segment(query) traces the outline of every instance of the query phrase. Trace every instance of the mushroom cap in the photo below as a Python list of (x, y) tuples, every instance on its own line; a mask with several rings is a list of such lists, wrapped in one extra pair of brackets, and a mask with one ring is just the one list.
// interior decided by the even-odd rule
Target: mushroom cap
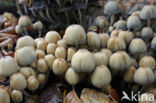
[(33, 63), (37, 58), (37, 55), (34, 49), (35, 48), (29, 47), (25, 47), (18, 49), (15, 53), (15, 58), (18, 63), (19, 64), (23, 66), (29, 65)]
[(151, 42), (151, 48), (156, 49), (156, 37), (153, 37), (152, 41)]
[(55, 57), (57, 58), (61, 58), (66, 59), (67, 53), (65, 48), (63, 47), (57, 47), (55, 51)]
[(141, 53), (145, 53), (147, 51), (147, 47), (145, 43), (142, 39), (138, 38), (136, 38), (132, 40), (129, 45), (129, 52), (133, 55), (140, 54)]
[(54, 60), (53, 64), (53, 68), (52, 69), (54, 73), (54, 74), (59, 75), (61, 75), (65, 73), (68, 68), (68, 65), (65, 59), (61, 58), (58, 58)]
[(48, 71), (48, 65), (45, 59), (41, 58), (37, 61), (37, 69), (39, 72), (43, 72), (43, 73)]
[(138, 11), (136, 11), (131, 14), (134, 15), (135, 15), (139, 17), (141, 12), (140, 10)]
[(0, 88), (0, 103), (10, 103), (10, 97), (8, 93), (3, 89)]
[(126, 30), (127, 26), (126, 21), (124, 20), (119, 20), (118, 22), (117, 20), (116, 26), (115, 24), (116, 29)]
[(32, 91), (37, 90), (39, 86), (39, 83), (37, 79), (35, 78), (37, 77), (31, 76), (27, 79), (28, 87), (28, 89)]
[(71, 63), (71, 64), (73, 68), (76, 72), (92, 72), (95, 68), (96, 63), (95, 60), (94, 56), (87, 50), (85, 49), (79, 49), (73, 56)]
[(106, 54), (109, 59), (112, 54), (111, 50), (105, 48), (100, 51), (101, 52)]
[(67, 61), (71, 61), (74, 54), (75, 54), (76, 50), (75, 48), (70, 47), (69, 49), (68, 47), (67, 54)]
[(139, 62), (139, 66), (142, 67), (148, 67), (152, 69), (153, 70), (154, 70), (156, 63), (155, 59), (151, 56), (145, 56), (141, 58)]
[(111, 50), (113, 52), (120, 51), (121, 50), (125, 50), (126, 49), (126, 45), (124, 40), (121, 38), (114, 36), (115, 37), (110, 37), (107, 43), (107, 48)]
[(28, 78), (31, 74), (30, 69), (29, 68), (31, 67), (23, 67), (19, 70), (19, 74), (20, 73), (24, 76), (26, 77), (24, 78)]
[(155, 13), (156, 8), (152, 5), (145, 5), (141, 11), (140, 16), (141, 19), (145, 20), (149, 19), (153, 19), (156, 18), (156, 11)]
[(134, 32), (124, 31), (120, 31), (118, 35), (118, 37), (122, 38), (125, 42), (127, 46), (128, 44), (129, 46), (129, 44), (134, 37), (135, 37), (133, 33)]
[(87, 43), (89, 47), (98, 49), (99, 47), (100, 49), (100, 43), (101, 43), (100, 39), (101, 39), (99, 35), (95, 32), (88, 32), (87, 35)]
[(129, 68), (129, 67), (131, 64), (131, 59), (127, 53), (123, 51), (119, 51), (115, 53), (110, 56), (109, 61), (109, 66), (112, 70), (113, 69), (121, 71), (125, 69)]
[(153, 38), (153, 35), (154, 37), (153, 31), (151, 27), (144, 27), (141, 32), (141, 38), (145, 39), (143, 40), (148, 40), (152, 38)]
[(120, 12), (120, 6), (117, 1), (109, 1), (105, 6), (104, 10), (104, 14), (109, 15), (116, 14)]
[(129, 82), (133, 82), (134, 80), (133, 76), (134, 78), (134, 74), (136, 70), (136, 68), (135, 68), (131, 66), (132, 67), (130, 67), (124, 71), (124, 73), (123, 77), (124, 81)]
[(31, 46), (35, 48), (36, 45), (34, 39), (30, 36), (22, 36), (24, 37), (20, 37), (17, 41), (16, 45), (16, 49), (17, 49), (27, 46)]
[(36, 50), (37, 59), (44, 58), (46, 54), (45, 51), (41, 50), (36, 49), (38, 50)]
[(0, 76), (9, 76), (14, 73), (18, 71), (19, 69), (19, 68), (16, 61), (11, 57), (9, 56), (4, 56), (6, 57), (2, 57), (0, 60)]
[(68, 47), (68, 46), (65, 41), (65, 40), (62, 39), (57, 41), (57, 45), (61, 47), (61, 46), (65, 48), (66, 50)]
[(127, 23), (127, 27), (128, 29), (132, 29), (136, 31), (137, 30), (139, 30), (142, 26), (141, 22), (138, 16), (134, 15), (132, 15), (128, 17)]
[(106, 54), (101, 52), (96, 52), (94, 55), (94, 57), (96, 61), (96, 65), (103, 65), (107, 66), (108, 64), (108, 58)]
[(15, 31), (17, 34), (21, 34), (23, 32), (23, 28), (22, 28), (18, 25), (16, 25), (15, 30)]
[(139, 84), (142, 85), (148, 84), (153, 82), (154, 80), (154, 72), (152, 71), (153, 70), (147, 67), (141, 67), (137, 69), (134, 75), (134, 81)]
[(58, 45), (54, 43), (49, 43), (47, 46), (47, 51), (46, 49), (48, 55), (49, 54), (53, 54), (54, 56), (57, 46), (58, 48)]
[(120, 29), (116, 29), (112, 31), (110, 37), (117, 36), (118, 36), (121, 30)]
[(63, 38), (65, 40), (66, 44), (71, 45), (75, 45), (84, 44), (86, 41), (86, 34), (84, 29), (81, 25), (75, 24), (68, 26), (66, 30), (65, 29), (65, 34)]
[(106, 48), (107, 46), (107, 42), (109, 39), (109, 35), (105, 33), (102, 33), (98, 35), (100, 38), (100, 43), (101, 47), (100, 45), (101, 48)]
[(97, 25), (102, 28), (107, 27), (109, 26), (109, 22), (108, 21), (105, 17), (106, 16), (99, 16), (95, 18), (94, 25)]
[(38, 21), (34, 23), (33, 26), (34, 30), (42, 30), (43, 26), (43, 23), (40, 21)]
[(55, 59), (54, 55), (50, 54), (48, 56), (47, 54), (44, 58), (48, 65), (51, 70), (53, 66), (53, 63)]
[(46, 40), (41, 40), (37, 42), (37, 49), (39, 49), (45, 51), (47, 47), (47, 43), (48, 44)]
[(76, 72), (74, 70), (71, 66), (70, 69), (69, 67), (65, 75), (65, 78), (68, 83), (73, 86), (77, 84), (80, 80), (80, 75)]
[(12, 75), (10, 79), (10, 85), (13, 89), (20, 90), (24, 90), (27, 86), (26, 78), (20, 73), (16, 73)]
[(13, 101), (16, 102), (22, 102), (23, 98), (23, 93), (21, 91), (17, 90), (13, 90), (11, 96)]
[(131, 57), (131, 66), (132, 66), (136, 68), (138, 67), (138, 63), (137, 63), (136, 59), (135, 59)]
[(25, 28), (33, 24), (32, 23), (32, 22), (30, 17), (25, 15), (23, 17), (22, 15), (19, 19), (18, 24), (21, 28)]
[(59, 39), (60, 41), (61, 37), (59, 33), (55, 31), (51, 31), (47, 32), (47, 33), (45, 37), (45, 40), (49, 43), (56, 43)]
[(102, 65), (100, 65), (96, 67), (95, 70), (91, 75), (91, 83), (96, 87), (101, 88), (108, 85), (111, 81), (111, 74), (109, 70), (106, 66)]

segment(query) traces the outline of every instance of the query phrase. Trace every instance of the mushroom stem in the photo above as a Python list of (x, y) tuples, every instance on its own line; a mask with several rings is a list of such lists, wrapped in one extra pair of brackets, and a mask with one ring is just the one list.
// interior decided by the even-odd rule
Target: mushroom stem
[(72, 0), (70, 0), (71, 5), (72, 4)]
[(88, 0), (86, 0), (86, 4), (85, 2), (86, 6), (88, 5)]
[(113, 16), (112, 14), (110, 18), (111, 26), (112, 26), (114, 22), (115, 18), (115, 17), (114, 13)]
[(36, 17), (37, 17), (36, 13), (35, 13), (34, 9), (30, 9), (30, 10), (35, 18)]
[(78, 9), (79, 18), (80, 20), (80, 24), (82, 24), (82, 16), (81, 11), (82, 10)]
[(150, 22), (151, 22), (149, 17), (147, 20), (147, 27), (150, 27)]
[(38, 36), (40, 39), (42, 31), (43, 30), (39, 30), (39, 34)]
[(28, 11), (26, 4), (24, 4), (24, 11), (27, 15)]
[(18, 3), (18, 0), (16, 0), (16, 5), (18, 12), (19, 15), (22, 16), (22, 13)]
[(49, 10), (47, 5), (46, 8), (46, 14), (50, 22), (51, 21), (52, 23), (56, 23), (55, 22), (51, 17), (49, 13)]
[(70, 23), (68, 13), (67, 9), (65, 12), (67, 23), (68, 26)]
[(41, 17), (42, 18), (47, 21), (49, 21), (44, 15), (42, 11), (40, 9), (39, 14)]
[(56, 0), (57, 3), (60, 7), (61, 5), (60, 0)]
[(24, 34), (27, 35), (28, 35), (27, 29), (25, 27), (24, 29)]

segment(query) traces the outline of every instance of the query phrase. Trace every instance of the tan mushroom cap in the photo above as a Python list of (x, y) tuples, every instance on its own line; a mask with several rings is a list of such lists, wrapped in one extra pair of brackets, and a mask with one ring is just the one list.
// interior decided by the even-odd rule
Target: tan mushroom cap
[(32, 23), (31, 18), (29, 16), (23, 15), (25, 16), (22, 16), (19, 18), (18, 25), (23, 28), (29, 27)]
[(3, 89), (0, 88), (0, 103), (10, 103), (10, 97), (8, 93)]

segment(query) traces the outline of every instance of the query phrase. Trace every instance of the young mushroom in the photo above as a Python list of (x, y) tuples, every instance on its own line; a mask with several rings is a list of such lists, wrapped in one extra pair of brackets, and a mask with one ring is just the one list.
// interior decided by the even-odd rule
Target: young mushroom
[(10, 79), (10, 85), (13, 89), (20, 90), (24, 90), (27, 86), (26, 78), (20, 73), (16, 73), (12, 75)]
[(53, 63), (53, 68), (52, 69), (53, 73), (57, 75), (61, 75), (65, 73), (68, 68), (68, 65), (65, 59), (61, 58), (57, 58), (59, 59), (55, 59)]
[(46, 52), (48, 53), (46, 54), (53, 54), (54, 56), (55, 52), (55, 51), (58, 46), (57, 44), (53, 43), (49, 43), (47, 46)]
[(91, 82), (95, 87), (100, 88), (101, 88), (108, 85), (111, 81), (111, 74), (109, 70), (106, 66), (102, 65), (100, 65), (96, 67), (95, 70), (91, 75)]
[(135, 37), (133, 33), (134, 32), (124, 31), (120, 31), (118, 35), (118, 37), (122, 38), (125, 42), (127, 46), (128, 44), (129, 46), (129, 44), (134, 37)]
[(38, 21), (33, 24), (33, 28), (34, 30), (38, 30), (39, 32), (39, 36), (37, 37), (41, 37), (41, 33), (43, 28), (43, 23), (40, 21)]
[(23, 28), (22, 28), (18, 25), (16, 25), (15, 30), (16, 34), (20, 34), (24, 31)]
[(30, 47), (25, 47), (18, 49), (15, 53), (15, 58), (19, 65), (26, 66), (32, 64), (37, 58), (36, 52), (35, 52), (34, 48)]
[(0, 88), (0, 103), (10, 103), (11, 102), (9, 94), (4, 90), (5, 89)]
[(6, 57), (2, 57), (0, 60), (0, 76), (9, 76), (18, 71), (19, 69), (19, 68), (16, 61), (11, 57), (9, 56), (4, 56)]
[(153, 31), (151, 27), (144, 27), (141, 31), (141, 38), (145, 40), (147, 43), (152, 37), (153, 39), (154, 34), (153, 36)]
[(57, 43), (58, 46), (63, 47), (66, 49), (68, 48), (68, 46), (65, 41), (66, 40), (60, 39), (62, 40), (58, 40)]
[(38, 49), (45, 51), (47, 47), (47, 41), (45, 40), (42, 40), (38, 41), (36, 45), (37, 46), (37, 50)]
[(131, 57), (131, 66), (135, 67), (136, 69), (138, 67), (138, 63), (137, 63), (136, 59)]
[(94, 57), (88, 50), (84, 49), (80, 49), (73, 55), (72, 59), (71, 64), (73, 68), (76, 72), (92, 72), (95, 68), (96, 62)]
[(151, 42), (151, 47), (152, 49), (156, 49), (156, 37), (153, 37), (152, 41)]
[(134, 81), (133, 76), (134, 78), (134, 74), (136, 70), (137, 69), (131, 66), (129, 68), (125, 70), (123, 76), (123, 80), (129, 83), (132, 83)]
[(24, 78), (28, 78), (31, 74), (30, 70), (28, 68), (30, 67), (22, 67), (21, 69), (20, 67), (19, 73), (20, 73), (24, 76), (26, 77)]
[(45, 83), (46, 79), (46, 75), (45, 74), (41, 74), (41, 73), (37, 75), (37, 79), (40, 85)]
[(45, 40), (49, 43), (56, 43), (59, 39), (60, 41), (61, 37), (59, 33), (55, 31), (51, 31), (47, 32), (47, 33), (45, 37)]
[(78, 46), (85, 43), (86, 41), (86, 34), (84, 29), (81, 25), (75, 24), (68, 26), (66, 30), (65, 29), (65, 34), (63, 38), (65, 40), (66, 44), (74, 46), (76, 46), (77, 49), (78, 47)]
[(54, 55), (50, 54), (48, 56), (47, 54), (44, 58), (48, 65), (51, 70), (53, 66), (53, 63), (55, 59)]
[(69, 49), (68, 47), (67, 54), (67, 61), (70, 62), (71, 62), (73, 56), (76, 52), (76, 49), (71, 47)]
[(121, 38), (114, 36), (115, 37), (110, 37), (110, 38), (107, 43), (107, 48), (111, 50), (113, 52), (120, 51), (121, 50), (125, 50), (126, 49), (126, 45), (124, 40)]
[(107, 42), (109, 39), (109, 35), (105, 33), (102, 33), (98, 35), (100, 38), (100, 47), (102, 48), (106, 48), (107, 46)]
[(121, 71), (130, 67), (131, 63), (131, 59), (127, 53), (123, 51), (119, 51), (115, 53), (110, 56), (109, 61), (109, 67), (112, 69)]
[(37, 59), (44, 58), (46, 54), (43, 50), (39, 50), (37, 49), (36, 51)]
[(17, 102), (22, 102), (23, 98), (23, 93), (21, 91), (17, 90), (13, 90), (11, 96), (11, 97), (13, 101), (19, 103)]
[(139, 66), (142, 67), (148, 67), (152, 69), (153, 70), (154, 70), (156, 63), (155, 59), (151, 56), (145, 56), (141, 58), (139, 62)]
[(109, 59), (112, 54), (111, 50), (107, 49), (103, 49), (99, 52), (105, 53), (107, 55), (108, 59)]
[(106, 54), (101, 52), (97, 52), (94, 54), (95, 62), (96, 60), (96, 65), (103, 65), (107, 66), (108, 64), (108, 58)]
[(66, 49), (63, 47), (57, 47), (55, 51), (55, 57), (57, 58), (61, 58), (66, 59), (66, 54), (67, 56)]
[(124, 20), (120, 20), (116, 22), (115, 28), (118, 29), (122, 30), (126, 30), (127, 26), (126, 21)]
[(44, 73), (48, 71), (48, 66), (46, 60), (42, 58), (40, 58), (37, 62), (37, 70), (40, 72)]
[(39, 85), (39, 83), (37, 79), (35, 78), (37, 77), (31, 76), (27, 79), (27, 85), (28, 83), (27, 88), (32, 91), (33, 91), (38, 89)]

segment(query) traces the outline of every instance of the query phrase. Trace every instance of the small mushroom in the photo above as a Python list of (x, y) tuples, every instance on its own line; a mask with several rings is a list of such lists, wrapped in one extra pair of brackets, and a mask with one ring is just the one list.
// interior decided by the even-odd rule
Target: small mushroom
[(153, 70), (154, 70), (156, 63), (155, 59), (151, 56), (145, 56), (141, 58), (139, 62), (139, 66), (142, 67), (148, 67), (152, 69)]
[(127, 24), (128, 31), (130, 31), (132, 29), (134, 31), (135, 31), (139, 30), (142, 26), (141, 22), (138, 16), (132, 15), (128, 17)]
[(152, 41), (151, 42), (151, 47), (152, 49), (156, 49), (156, 37), (153, 37)]
[(151, 69), (147, 67), (141, 67), (137, 69), (134, 75), (134, 81), (139, 84), (142, 85), (148, 84), (154, 82), (154, 74), (152, 70), (153, 69)]
[(28, 84), (27, 88), (32, 91), (37, 90), (39, 86), (39, 83), (37, 79), (35, 78), (37, 77), (31, 76), (27, 79), (27, 84)]
[(99, 52), (105, 53), (107, 55), (108, 59), (109, 59), (112, 54), (111, 50), (107, 49), (103, 49)]
[(15, 30), (16, 33), (19, 34), (20, 34), (24, 31), (23, 28), (22, 28), (18, 25), (16, 25)]
[(45, 83), (46, 79), (46, 75), (44, 74), (40, 74), (42, 73), (38, 74), (37, 79), (40, 85)]
[(118, 29), (122, 30), (126, 30), (127, 26), (126, 28), (127, 25), (125, 20), (120, 20), (116, 22), (115, 28)]
[(65, 73), (68, 68), (68, 65), (66, 61), (62, 58), (57, 58), (59, 59), (55, 59), (53, 63), (53, 67), (52, 70), (54, 73), (54, 74), (59, 75), (61, 75)]
[(76, 49), (79, 45), (84, 44), (85, 44), (86, 40), (86, 34), (84, 29), (81, 25), (75, 24), (69, 26), (68, 27), (65, 31), (65, 34), (63, 38), (68, 45), (75, 45), (76, 47)]
[(47, 33), (45, 37), (45, 40), (49, 43), (56, 43), (59, 39), (60, 41), (61, 37), (59, 33), (55, 31), (51, 31), (47, 32)]
[(68, 83), (73, 86), (77, 84), (80, 80), (80, 77), (79, 73), (75, 72), (73, 68), (71, 67), (69, 68), (68, 68), (67, 72), (65, 74), (65, 78)]
[(114, 36), (118, 36), (121, 30), (120, 29), (116, 29), (112, 31), (110, 37)]
[(126, 46), (125, 41), (121, 38), (114, 36), (115, 37), (110, 37), (110, 38), (107, 43), (107, 48), (111, 50), (113, 52), (124, 50), (126, 50)]
[(19, 74), (20, 73), (24, 76), (26, 77), (24, 78), (28, 78), (31, 74), (30, 70), (28, 68), (30, 67), (23, 67), (19, 70)]
[(61, 46), (65, 48), (66, 50), (68, 47), (68, 46), (65, 41), (65, 40), (62, 39), (57, 41), (57, 45), (61, 47)]
[(17, 41), (16, 45), (16, 49), (17, 49), (27, 46), (31, 46), (35, 48), (36, 45), (34, 39), (30, 36), (22, 36), (24, 37), (20, 37)]
[(73, 68), (76, 72), (92, 72), (95, 68), (96, 63), (95, 60), (94, 56), (87, 50), (85, 49), (80, 49), (73, 55), (72, 59), (71, 64)]
[(46, 53), (42, 50), (36, 50), (37, 57), (38, 59), (43, 58), (45, 57)]
[(95, 70), (91, 75), (91, 82), (95, 87), (100, 88), (104, 87), (105, 86), (109, 85), (109, 84), (111, 81), (111, 74), (109, 70), (106, 66), (102, 65), (100, 65), (96, 67)]
[(101, 52), (96, 52), (94, 55), (94, 57), (96, 61), (96, 65), (103, 65), (107, 66), (108, 64), (108, 58), (106, 54)]
[(136, 59), (131, 57), (131, 66), (135, 67), (136, 69), (138, 67), (138, 63), (137, 63)]
[(0, 103), (10, 103), (11, 101), (10, 100), (10, 96), (9, 95), (4, 89), (0, 88)]
[(127, 53), (123, 51), (119, 51), (117, 52), (112, 54), (109, 59), (109, 67), (112, 69), (121, 71), (130, 67), (131, 63), (131, 59)]
[(154, 34), (153, 36), (153, 31), (151, 27), (144, 27), (141, 32), (141, 38), (145, 40), (147, 43), (152, 37), (153, 39)]
[(0, 76), (9, 76), (18, 71), (19, 69), (19, 68), (16, 61), (11, 57), (9, 56), (4, 56), (6, 57), (2, 57), (0, 60)]
[(55, 51), (58, 46), (57, 44), (53, 43), (49, 43), (47, 46), (47, 50), (46, 48), (47, 54), (53, 54), (54, 56), (55, 52)]
[(66, 59), (67, 53), (65, 48), (63, 47), (57, 47), (55, 51), (55, 57), (57, 58), (61, 58)]
[(51, 70), (53, 66), (53, 63), (55, 59), (54, 55), (50, 54), (48, 56), (47, 54), (44, 58), (48, 65)]
[(67, 61), (70, 62), (71, 62), (72, 58), (76, 51), (76, 49), (71, 47), (69, 49), (68, 47), (67, 54)]
[(18, 49), (15, 53), (15, 58), (18, 64), (23, 65), (21, 66), (26, 66), (32, 64), (37, 58), (36, 52), (35, 52), (34, 48), (30, 47), (25, 47)]
[(42, 58), (40, 58), (37, 62), (37, 70), (40, 72), (44, 73), (48, 71), (48, 66), (46, 60)]
[(133, 76), (134, 78), (134, 74), (136, 70), (137, 69), (131, 66), (129, 68), (124, 71), (123, 77), (124, 81), (131, 83), (134, 81)]
[(36, 47), (37, 45), (37, 49), (39, 49), (45, 51), (47, 47), (47, 41), (45, 40), (40, 40), (42, 41), (38, 41)]
[(22, 102), (23, 98), (23, 93), (21, 91), (17, 90), (13, 90), (11, 96), (12, 100), (15, 102)]
[(129, 46), (129, 44), (134, 37), (135, 37), (133, 33), (134, 32), (124, 31), (120, 31), (118, 35), (118, 37), (122, 38), (125, 42), (127, 46), (128, 44)]
[(99, 33), (100, 41), (100, 47), (102, 48), (106, 48), (107, 46), (107, 42), (109, 39), (109, 35), (105, 33), (101, 33), (100, 35)]
[(33, 24), (33, 28), (34, 30), (38, 30), (39, 32), (39, 36), (37, 37), (41, 37), (41, 33), (43, 28), (43, 23), (40, 21), (38, 21)]
[(27, 86), (26, 78), (20, 73), (16, 73), (12, 75), (10, 79), (10, 85), (13, 89), (20, 90), (24, 90)]

